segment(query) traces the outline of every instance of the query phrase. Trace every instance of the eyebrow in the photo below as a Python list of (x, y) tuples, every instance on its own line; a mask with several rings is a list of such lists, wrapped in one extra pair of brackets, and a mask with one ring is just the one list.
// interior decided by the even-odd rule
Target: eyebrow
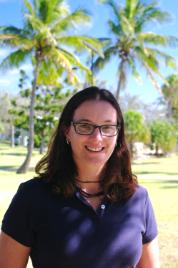
[[(83, 119), (75, 120), (73, 121), (76, 122), (84, 122), (88, 123), (95, 124), (94, 122), (88, 119), (82, 118)], [(108, 123), (117, 124), (117, 121), (116, 123), (108, 119), (108, 120), (103, 121), (103, 123)]]

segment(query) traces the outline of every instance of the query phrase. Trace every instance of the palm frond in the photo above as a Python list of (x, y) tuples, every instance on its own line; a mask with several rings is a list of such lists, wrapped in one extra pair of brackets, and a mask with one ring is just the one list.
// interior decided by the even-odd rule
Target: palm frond
[(118, 51), (117, 47), (113, 46), (111, 47), (110, 47), (106, 49), (105, 48), (104, 54), (104, 58), (102, 57), (98, 57), (94, 63), (93, 64), (93, 68), (94, 72), (96, 72), (102, 69), (104, 66), (105, 65), (110, 61), (111, 57), (117, 54), (118, 52)]
[(11, 34), (0, 34), (0, 43), (3, 45), (5, 45), (9, 47), (15, 48), (17, 47), (22, 49), (23, 50), (31, 50), (33, 48), (34, 44), (34, 40), (31, 40), (23, 37), (23, 36)]
[(79, 52), (83, 51), (84, 49), (85, 51), (88, 50), (89, 52), (93, 51), (98, 54), (102, 57), (103, 57), (103, 46), (101, 41), (96, 38), (92, 38), (87, 36), (63, 36), (65, 37), (61, 37), (58, 39), (56, 40), (60, 43), (59, 44), (70, 46), (74, 48)]
[[(150, 51), (148, 47), (147, 50), (142, 51), (142, 50), (139, 51), (140, 61), (144, 67), (148, 74), (151, 81), (154, 86), (158, 91), (160, 94), (161, 92), (161, 90), (159, 85), (157, 81), (154, 77), (155, 73), (159, 78), (161, 78), (162, 81), (166, 82), (166, 80), (164, 76), (161, 73), (159, 69), (159, 63), (157, 58), (153, 52), (153, 50), (151, 54), (151, 49)], [(145, 52), (145, 51), (149, 53), (147, 55)]]
[(17, 35), (20, 34), (21, 35), (23, 30), (20, 28), (18, 28), (14, 26), (0, 26), (0, 33), (7, 34)]
[(25, 18), (26, 18), (28, 24), (31, 25), (32, 29), (36, 31), (40, 31), (44, 26), (43, 22), (37, 17), (34, 16), (29, 14), (25, 14)]
[(170, 43), (168, 43), (170, 39), (169, 38), (169, 37), (162, 35), (157, 34), (152, 32), (147, 32), (145, 33), (141, 33), (138, 35), (139, 39), (139, 41), (146, 43), (152, 44), (155, 45), (160, 45), (165, 46), (169, 44)]
[(71, 64), (68, 65), (70, 65), (68, 69), (70, 70), (68, 71), (75, 69), (77, 67), (82, 70), (86, 72), (90, 72), (90, 71), (87, 67), (82, 64), (78, 58), (71, 53), (66, 50), (62, 49), (61, 51), (60, 49), (60, 52), (63, 58), (64, 56), (66, 60)]
[(139, 72), (137, 71), (137, 67), (133, 57), (128, 57), (127, 62), (128, 60), (128, 65), (130, 66), (132, 73), (135, 79), (139, 82), (143, 81), (142, 80), (142, 79)]
[(57, 69), (53, 61), (48, 60), (44, 60), (41, 64), (37, 80), (38, 85), (58, 86), (59, 86), (60, 82), (59, 81), (59, 77), (61, 77), (63, 72), (63, 71), (62, 67), (60, 70), (59, 66)]
[(137, 52), (137, 55), (140, 60), (140, 62), (144, 62), (145, 60), (145, 62), (150, 69), (156, 73), (158, 72), (159, 68), (159, 62), (156, 56), (154, 55), (156, 54), (150, 53), (150, 52), (149, 48), (143, 47), (138, 47), (134, 50)]
[(53, 49), (53, 51), (49, 52), (49, 56), (51, 60), (55, 63), (57, 69), (59, 68), (61, 69), (62, 67), (63, 71), (67, 72), (69, 79), (72, 82), (70, 83), (74, 83), (74, 84), (78, 82), (78, 79), (73, 68), (76, 67), (74, 68), (78, 67), (80, 69), (86, 71), (84, 72), (89, 72), (88, 68), (81, 64), (79, 60), (71, 53), (63, 49)]
[[(31, 1), (25, 0), (24, 1), (24, 3), (25, 7), (30, 15), (35, 16), (35, 10), (33, 6), (30, 2)], [(25, 11), (24, 12), (25, 14)]]
[(52, 25), (60, 19), (66, 17), (69, 13), (69, 8), (66, 4), (64, 0), (41, 0), (38, 9), (38, 17), (42, 20), (44, 24)]
[(120, 23), (117, 24), (111, 20), (109, 20), (108, 23), (110, 30), (111, 33), (113, 33), (118, 36), (123, 33), (122, 32), (122, 31)]
[(69, 15), (64, 18), (61, 19), (53, 26), (52, 31), (53, 32), (57, 34), (58, 33), (63, 32), (67, 30), (72, 29), (72, 27), (76, 27), (77, 25), (82, 24), (89, 23), (91, 20), (87, 11), (83, 9), (78, 9)]
[(139, 2), (139, 0), (126, 0), (125, 9), (125, 13), (126, 15), (129, 19), (133, 18), (135, 14), (135, 10), (137, 9)]
[(71, 13), (69, 5), (67, 4), (65, 0), (51, 0), (53, 1), (57, 1), (57, 8), (56, 10), (58, 14), (59, 14), (62, 19), (62, 17), (66, 17), (66, 16)]
[(159, 50), (160, 49), (152, 48), (146, 48), (150, 55), (154, 55), (155, 57), (159, 57), (163, 59), (165, 61), (165, 65), (175, 69), (176, 67), (176, 59), (168, 54), (164, 52)]
[[(146, 62), (143, 62), (143, 65), (145, 69), (146, 70), (150, 80), (153, 85), (159, 93), (161, 95), (162, 95), (162, 91), (161, 88), (158, 83), (154, 76), (154, 75), (151, 69), (149, 67)], [(154, 73), (155, 73), (159, 75), (160, 74), (158, 70), (155, 72)]]
[(11, 40), (15, 38), (15, 35), (13, 34), (0, 34), (0, 43), (4, 43), (5, 45), (6, 41), (8, 44), (8, 40)]
[(167, 12), (163, 11), (158, 7), (156, 1), (155, 4), (151, 3), (150, 5), (146, 5), (145, 3), (144, 7), (144, 11), (142, 16), (149, 22), (150, 21), (156, 21), (160, 23), (167, 22), (171, 20), (171, 15)]
[(24, 62), (27, 57), (29, 57), (29, 51), (18, 49), (20, 50), (17, 50), (13, 52), (4, 59), (3, 60), (0, 65), (0, 68), (4, 69), (8, 69), (12, 67), (12, 66), (15, 67), (19, 67), (22, 62)]
[(120, 8), (113, 0), (109, 0), (105, 1), (107, 5), (109, 5), (111, 8), (113, 12), (115, 17), (116, 17), (117, 20), (119, 20), (120, 16), (119, 14)]
[(134, 26), (135, 26), (132, 21), (131, 21), (126, 17), (124, 12), (122, 12), (124, 11), (120, 12), (120, 23), (122, 31), (125, 36), (129, 36), (131, 37), (133, 36), (135, 31)]
[(171, 20), (171, 17), (169, 13), (161, 11), (159, 8), (152, 4), (149, 5), (140, 3), (140, 4), (137, 10), (136, 11), (136, 26), (135, 28), (136, 32), (140, 32), (144, 27), (150, 23), (156, 23), (154, 22), (161, 23), (166, 22)]

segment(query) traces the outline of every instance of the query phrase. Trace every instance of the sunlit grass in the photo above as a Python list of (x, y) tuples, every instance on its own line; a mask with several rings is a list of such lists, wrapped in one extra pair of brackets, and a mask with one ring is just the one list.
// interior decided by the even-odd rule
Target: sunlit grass
[(162, 263), (161, 268), (178, 268), (178, 214), (177, 210), (178, 202), (178, 156), (174, 156), (167, 158), (157, 158), (153, 157), (143, 161), (139, 160), (133, 163), (133, 169), (134, 173), (138, 176), (139, 183), (146, 187), (148, 189), (154, 208), (158, 224), (161, 262)]
[[(167, 158), (157, 158), (153, 157), (142, 160), (133, 161), (133, 171), (137, 176), (140, 184), (147, 188), (151, 198), (157, 219), (159, 230), (160, 251), (161, 259), (161, 268), (178, 268), (178, 214), (177, 210), (178, 204), (178, 156), (174, 156)], [(34, 170), (35, 165), (41, 157), (37, 151), (34, 151), (29, 173), (23, 174), (16, 174), (17, 169), (24, 159), (26, 151), (23, 147), (18, 147), (12, 148), (8, 145), (0, 144), (0, 222), (10, 202), (20, 183), (29, 179), (35, 175)], [(32, 267), (29, 263), (28, 268)]]

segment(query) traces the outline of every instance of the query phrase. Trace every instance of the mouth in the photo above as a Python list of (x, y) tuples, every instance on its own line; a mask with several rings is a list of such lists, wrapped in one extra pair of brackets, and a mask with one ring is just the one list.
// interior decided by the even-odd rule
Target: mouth
[(85, 146), (86, 149), (91, 152), (100, 152), (104, 150), (104, 147), (93, 147)]

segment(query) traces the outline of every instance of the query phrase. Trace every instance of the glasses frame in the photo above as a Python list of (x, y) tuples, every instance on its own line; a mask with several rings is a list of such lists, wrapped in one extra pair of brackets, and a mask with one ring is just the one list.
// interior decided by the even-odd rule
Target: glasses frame
[[(117, 135), (120, 129), (121, 128), (119, 124), (115, 124), (117, 125), (113, 124), (99, 125), (97, 125), (84, 122), (77, 122), (71, 121), (71, 123), (73, 126), (76, 133), (76, 134), (83, 135), (92, 135), (97, 128), (99, 129), (101, 136), (112, 137)], [(86, 124), (92, 126), (93, 128), (92, 132), (88, 134), (83, 134), (79, 132), (78, 133), (76, 126), (79, 124)], [(116, 134), (112, 135), (107, 135), (102, 133), (102, 127), (104, 127), (105, 126), (112, 126), (116, 127)]]

